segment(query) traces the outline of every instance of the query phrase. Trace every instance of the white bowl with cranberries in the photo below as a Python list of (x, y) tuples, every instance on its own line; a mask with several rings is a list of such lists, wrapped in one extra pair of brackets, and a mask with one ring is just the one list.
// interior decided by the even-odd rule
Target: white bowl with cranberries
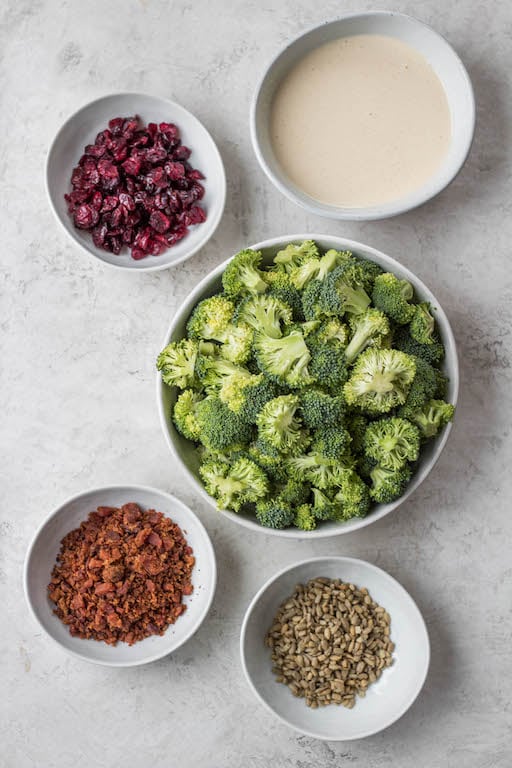
[(51, 206), (58, 220), (77, 245), (105, 264), (134, 271), (155, 271), (173, 266), (191, 257), (210, 239), (217, 227), (224, 209), (226, 192), (225, 172), (220, 154), (211, 136), (197, 118), (181, 106), (167, 99), (140, 94), (126, 93), (103, 97), (84, 106), (67, 120), (57, 134), (49, 150), (46, 168), (46, 185)]

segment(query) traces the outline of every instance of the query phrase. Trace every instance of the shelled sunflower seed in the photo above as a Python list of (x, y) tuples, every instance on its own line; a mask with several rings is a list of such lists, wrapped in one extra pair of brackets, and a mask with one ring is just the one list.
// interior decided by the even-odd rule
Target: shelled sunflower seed
[(318, 577), (303, 585), (298, 583), (293, 594), (281, 606), (264, 641), (272, 650), (273, 671), (278, 682), (286, 684), (294, 695), (305, 699), (307, 705), (313, 708), (333, 703), (353, 708), (357, 695), (364, 697), (369, 686), (381, 676), (383, 670), (393, 663), (392, 653), (395, 645), (390, 641), (390, 615), (372, 599), (367, 589), (328, 578)]

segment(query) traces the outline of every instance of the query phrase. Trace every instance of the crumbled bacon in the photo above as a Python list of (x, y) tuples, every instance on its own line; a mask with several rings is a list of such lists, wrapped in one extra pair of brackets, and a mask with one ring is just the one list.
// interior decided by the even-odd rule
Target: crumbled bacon
[(134, 502), (118, 508), (100, 507), (89, 515), (87, 520), (64, 537), (48, 589), (49, 596), (55, 605), (54, 613), (69, 627), (71, 635), (83, 638), (90, 638), (113, 645), (120, 641), (132, 644), (154, 634), (161, 634), (186, 610), (181, 598), (192, 593), (191, 575), (195, 560), (179, 526), (155, 510), (142, 511)]

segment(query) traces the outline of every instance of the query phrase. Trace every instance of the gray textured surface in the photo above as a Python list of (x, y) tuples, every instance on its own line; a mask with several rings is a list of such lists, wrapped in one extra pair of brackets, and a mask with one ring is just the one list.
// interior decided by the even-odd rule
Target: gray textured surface
[[(395, 2), (396, 7), (435, 25), (461, 53), (473, 79), (478, 105), (478, 129), (470, 160), (454, 184), (428, 206), (394, 220), (364, 224), (338, 224), (306, 215), (274, 191), (257, 167), (248, 136), (248, 101), (263, 65), (288, 38), (308, 26), (342, 12), (389, 3), (323, 2), (207, 2), (4, 0), (0, 28), (2, 242), (1, 385), (3, 397), (0, 524), (2, 628), (1, 634), (0, 765), (4, 768), (134, 767), (281, 768), (331, 768), (341, 765), (447, 768), (507, 768), (512, 764), (510, 696), (511, 517), (510, 512), (510, 342), (512, 281), (510, 275), (510, 128), (511, 16), (508, 2)], [(384, 520), (356, 534), (313, 544), (274, 540), (240, 530), (205, 507), (173, 465), (159, 428), (154, 400), (153, 359), (175, 307), (203, 274), (244, 244), (277, 234), (306, 230), (346, 235), (372, 244), (404, 262), (432, 287), (452, 320), (461, 356), (462, 388), (455, 430), (437, 467), (411, 501)], [(172, 657), (145, 669), (109, 671), (70, 659), (39, 632), (26, 610), (21, 591), (21, 568), (28, 540), (47, 512), (67, 496), (89, 486), (127, 481), (154, 484), (177, 494), (201, 516), (212, 536), (219, 560), (219, 586), (211, 615), (194, 639)], [(387, 731), (359, 743), (327, 744), (303, 738), (273, 720), (256, 701), (243, 680), (238, 658), (238, 633), (244, 608), (254, 592), (278, 567), (308, 555), (325, 553), (361, 556), (389, 570), (412, 593), (424, 613), (432, 640), (432, 664), (426, 687), (410, 711)], [(45, 199), (41, 173), (47, 146), (64, 118), (83, 103), (104, 93), (134, 89), (168, 95), (198, 114), (218, 141), (228, 173), (228, 205), (215, 239), (198, 256), (172, 271), (150, 275), (119, 274), (87, 259), (57, 227)]]

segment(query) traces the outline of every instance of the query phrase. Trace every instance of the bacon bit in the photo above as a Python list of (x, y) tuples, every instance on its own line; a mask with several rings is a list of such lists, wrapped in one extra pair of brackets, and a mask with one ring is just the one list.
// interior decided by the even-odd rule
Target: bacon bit
[(100, 507), (63, 539), (48, 589), (49, 598), (55, 603), (55, 614), (67, 625), (72, 636), (93, 639), (113, 645), (120, 641), (132, 644), (153, 634), (162, 634), (183, 612), (182, 596), (192, 594), (191, 574), (195, 560), (180, 528), (161, 513), (154, 510), (143, 511), (133, 502), (120, 508)]

